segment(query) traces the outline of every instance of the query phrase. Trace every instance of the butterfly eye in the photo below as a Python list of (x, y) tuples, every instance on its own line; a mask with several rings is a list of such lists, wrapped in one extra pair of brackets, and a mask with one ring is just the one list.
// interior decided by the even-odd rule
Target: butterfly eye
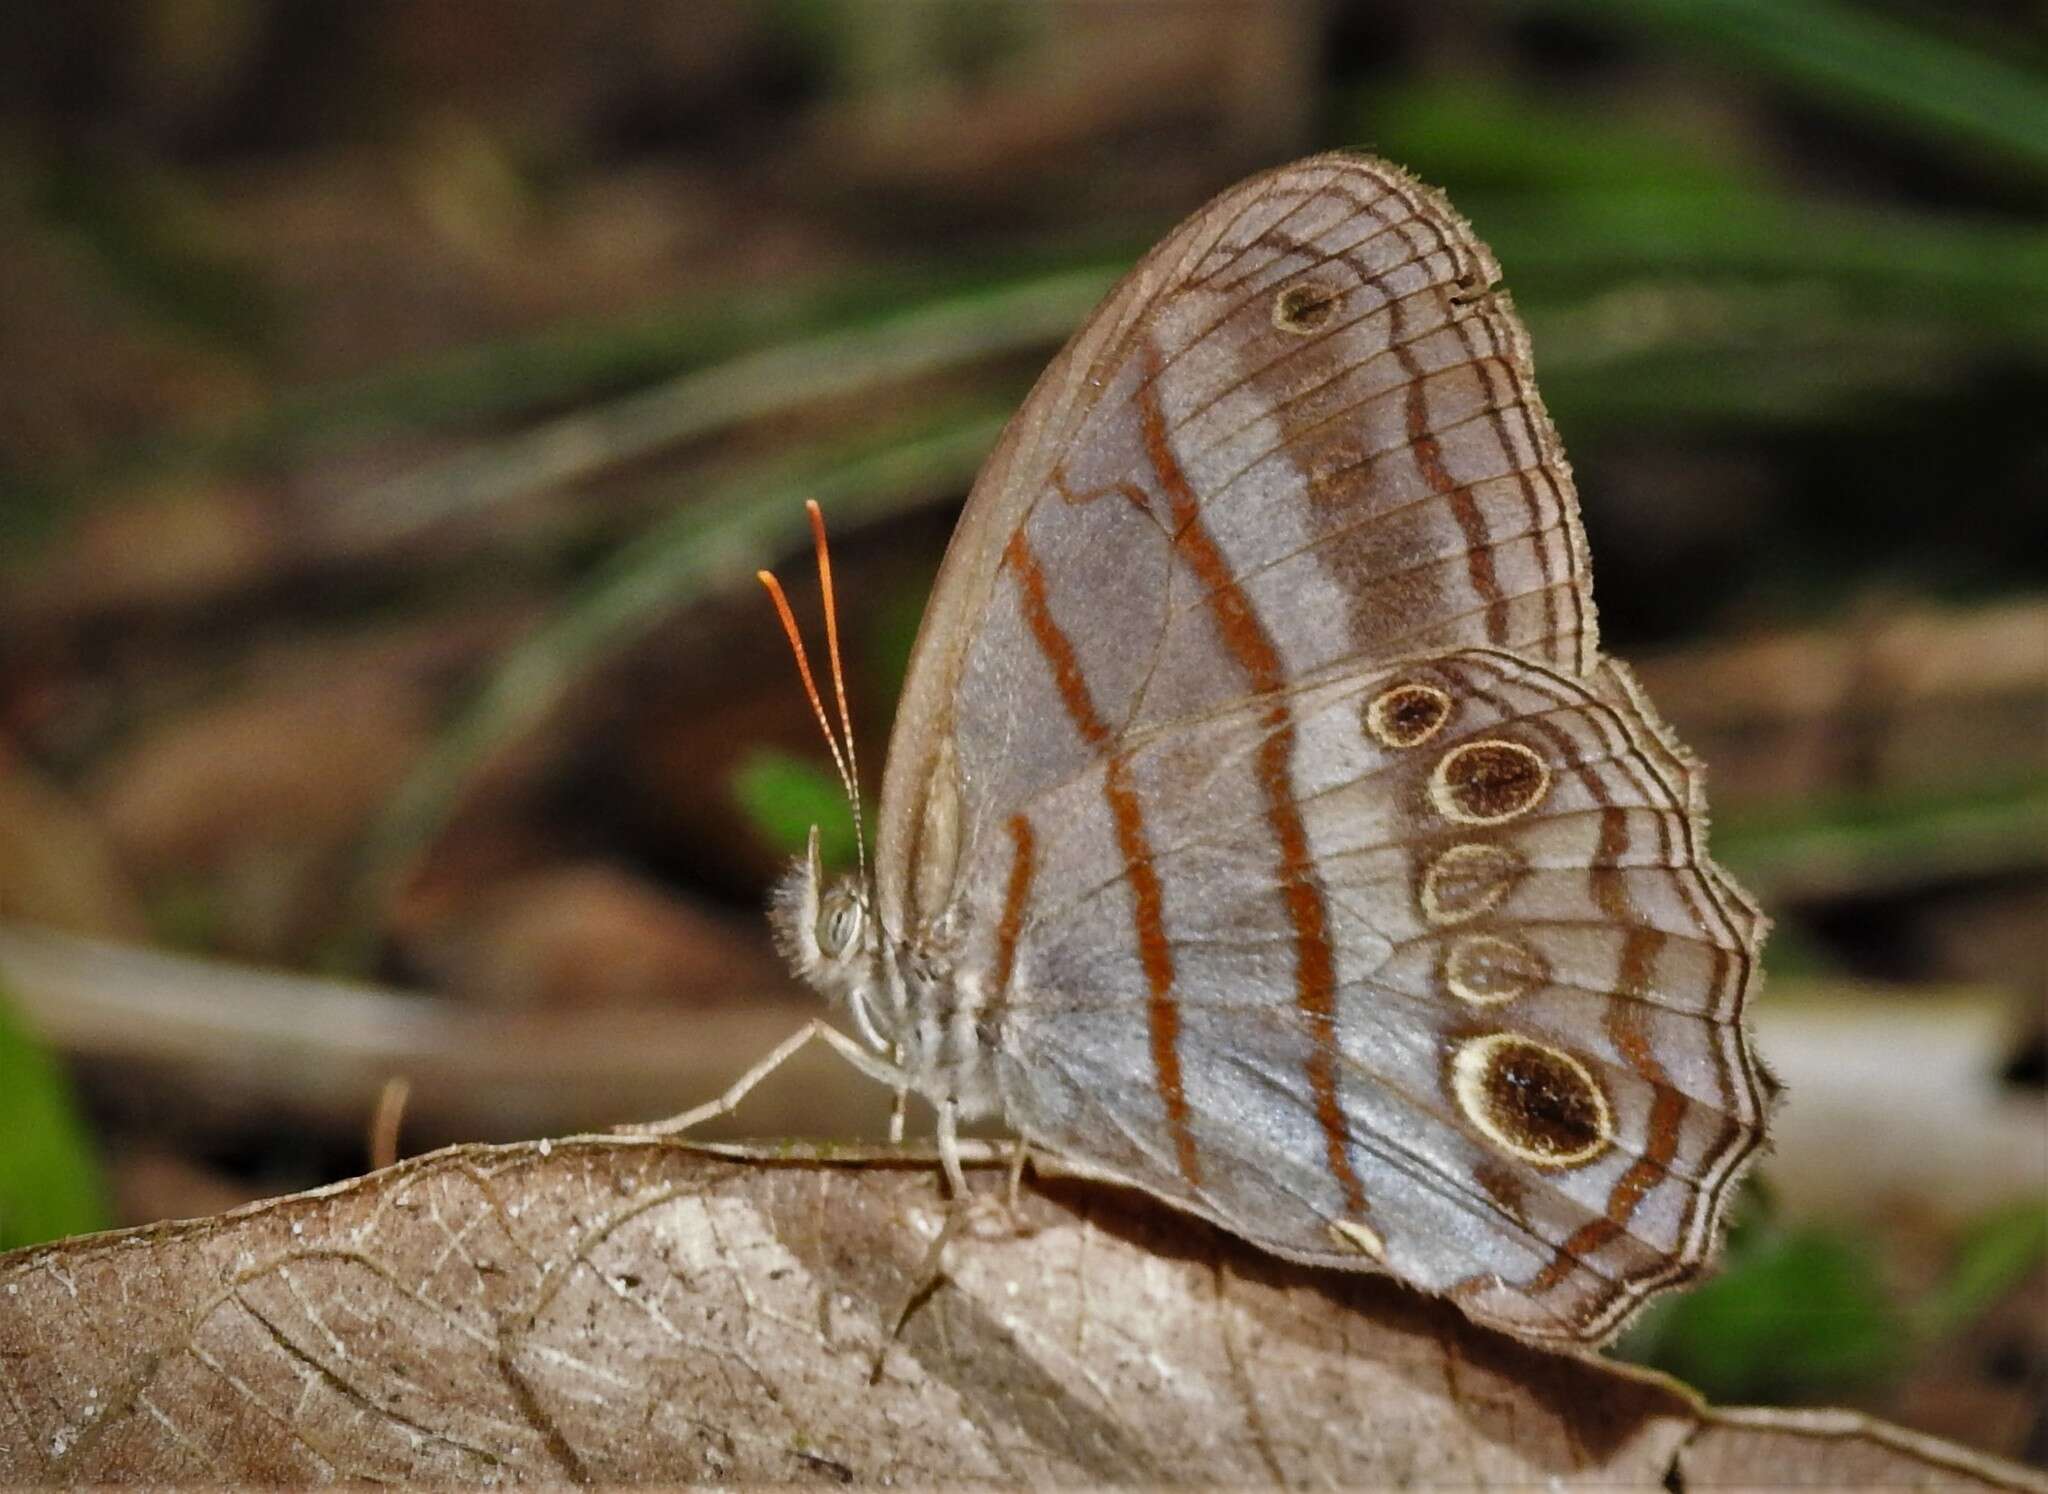
[(861, 904), (854, 898), (841, 896), (828, 899), (820, 910), (814, 932), (820, 952), (828, 958), (837, 958), (853, 945), (861, 930), (864, 914)]

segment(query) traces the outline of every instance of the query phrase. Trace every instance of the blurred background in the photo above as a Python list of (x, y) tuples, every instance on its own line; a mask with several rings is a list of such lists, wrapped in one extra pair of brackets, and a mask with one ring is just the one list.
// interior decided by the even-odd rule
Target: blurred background
[[(1849, 1403), (2007, 1455), (2048, 1464), (2048, 288), (2048, 19), (2028, 0), (1328, 0), (785, 0), (652, 6), (609, 0), (86, 0), (14, 13), (0, 83), (0, 1244), (211, 1211), (447, 1142), (569, 1132), (668, 1114), (713, 1094), (815, 1009), (792, 991), (765, 938), (762, 891), (813, 820), (847, 825), (754, 568), (778, 565), (815, 630), (801, 500), (829, 514), (871, 790), (912, 632), (959, 502), (1004, 416), (1117, 273), (1206, 196), (1253, 170), (1333, 145), (1372, 148), (1444, 188), (1496, 250), (1533, 333), (1540, 384), (1578, 470), (1606, 635), (1711, 769), (1716, 851), (1776, 917), (1759, 1044), (1790, 1085), (1776, 1150), (1742, 1204), (1725, 1274), (1647, 1321), (1620, 1346), (1724, 1399)], [(825, 1057), (766, 1084), (725, 1134), (875, 1135), (887, 1097)]]

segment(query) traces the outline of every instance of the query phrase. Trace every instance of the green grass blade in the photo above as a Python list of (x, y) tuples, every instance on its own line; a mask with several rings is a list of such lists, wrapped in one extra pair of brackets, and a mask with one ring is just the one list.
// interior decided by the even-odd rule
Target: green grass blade
[(466, 786), (497, 749), (537, 723), (594, 664), (688, 602), (742, 582), (803, 543), (809, 533), (802, 500), (816, 497), (839, 528), (872, 522), (927, 502), (935, 492), (965, 489), (999, 432), (1010, 407), (958, 414), (942, 428), (893, 433), (856, 455), (839, 446), (811, 451), (770, 468), (754, 468), (679, 508), (671, 518), (623, 548), (564, 610), (515, 647), (397, 795), (366, 844), (358, 887), (354, 945), (373, 938), (384, 906), (415, 858), (445, 823)]
[(357, 528), (413, 531), (460, 513), (561, 486), (731, 426), (1007, 353), (1057, 342), (1083, 318), (1111, 284), (1107, 271), (1088, 269), (1024, 281), (969, 295), (933, 301), (874, 323), (774, 345), (604, 404), (578, 411), (386, 483), (357, 501)]
[(1781, 814), (1757, 807), (1717, 819), (1713, 835), (1713, 855), (1766, 900), (1798, 891), (1806, 895), (1847, 890), (1866, 892), (1938, 880), (2036, 869), (2048, 863), (2048, 782), (2028, 780), (1962, 792), (1853, 796), (1786, 807)]
[[(82, 464), (52, 471), (0, 471), (0, 524), (24, 561), (48, 524), (19, 522), (18, 514), (59, 515), (74, 505), (161, 475), (301, 460), (318, 450), (405, 432), (434, 431), (540, 408), (593, 407), (602, 423), (607, 398), (629, 413), (635, 398), (675, 382), (684, 392), (725, 375), (712, 371), (730, 359), (745, 364), (771, 346), (801, 365), (805, 348), (813, 355), (804, 377), (814, 378), (830, 359), (836, 372), (848, 376), (874, 351), (900, 358), (912, 337), (972, 342), (978, 328), (993, 354), (1060, 337), (1076, 323), (1129, 260), (1088, 245), (998, 264), (933, 266), (812, 286), (690, 300), (618, 318), (592, 319), (455, 350), (355, 379), (293, 392), (224, 427), (166, 431)], [(470, 456), (409, 479), (413, 487), (452, 486), (469, 463), (485, 478), (484, 458)]]
[(1966, 1232), (1948, 1275), (1939, 1288), (1919, 1304), (1918, 1315), (1922, 1335), (1934, 1340), (1960, 1332), (1989, 1310), (2008, 1298), (2048, 1257), (2048, 1209), (2033, 1200), (2009, 1205), (1983, 1216)]
[(1544, 0), (1544, 7), (1654, 26), (1670, 35), (1707, 43), (1807, 93), (1832, 98), (1891, 129), (1907, 128), (1963, 146), (1993, 149), (2036, 169), (2048, 168), (2048, 88), (2024, 70), (1947, 43), (1942, 38), (1837, 0)]

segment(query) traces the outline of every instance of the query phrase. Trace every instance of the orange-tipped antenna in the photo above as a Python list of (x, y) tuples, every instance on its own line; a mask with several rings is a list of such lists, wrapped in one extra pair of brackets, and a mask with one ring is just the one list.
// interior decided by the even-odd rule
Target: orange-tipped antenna
[(806, 503), (814, 534), (827, 628), (828, 651), (839, 715), (844, 734), (844, 748), (826, 710), (791, 609), (777, 579), (768, 570), (757, 571), (757, 578), (769, 593), (794, 656), (805, 692), (835, 763), (853, 819), (859, 872), (865, 880), (865, 850), (854, 748), (836, 626), (836, 605), (821, 511), (814, 500)]
[(857, 854), (864, 868), (864, 848), (858, 798), (858, 764), (842, 666), (836, 617), (836, 603), (825, 528), (820, 505), (813, 499), (805, 502), (813, 533), (827, 635), (829, 660), (852, 786), (849, 796), (854, 814)]
[(757, 571), (757, 578), (768, 592), (775, 607), (795, 658), (803, 686), (835, 763), (844, 788), (851, 794), (852, 783), (846, 761), (816, 685), (798, 629), (782, 588), (772, 573), (764, 569)]

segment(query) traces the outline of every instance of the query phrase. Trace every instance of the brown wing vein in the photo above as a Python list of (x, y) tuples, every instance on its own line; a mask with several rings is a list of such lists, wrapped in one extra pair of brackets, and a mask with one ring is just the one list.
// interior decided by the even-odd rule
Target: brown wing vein
[(1104, 791), (1133, 895), (1135, 935), (1149, 990), (1148, 1017), (1156, 1078), (1182, 1175), (1192, 1189), (1200, 1187), (1200, 1171), (1178, 1052), (1179, 1014), (1173, 997), (1174, 969), (1171, 949), (1165, 933), (1162, 890), (1146, 834), (1140, 803), (1129, 781), (1126, 757), (1112, 748), (1110, 736), (1095, 707), (1073, 646), (1050, 612), (1045, 579), (1021, 527), (1012, 534), (1005, 557), (1018, 582), (1029, 630), (1052, 670), (1064, 708), (1084, 741), (1104, 754)]
[(1270, 698), (1265, 720), (1269, 732), (1257, 752), (1256, 773), (1278, 849), (1281, 896), (1296, 937), (1296, 1000), (1308, 1023), (1310, 1046), (1305, 1068), (1316, 1114), (1325, 1138), (1327, 1162), (1352, 1215), (1363, 1214), (1367, 1201), (1347, 1148), (1348, 1126), (1336, 1085), (1335, 966), (1323, 893), (1313, 869), (1306, 830), (1293, 797), (1292, 760), (1295, 735), (1281, 657), (1201, 519), (1198, 502), (1173, 451), (1154, 388), (1149, 382), (1140, 397), (1139, 410), (1148, 459), (1169, 503), (1175, 523), (1175, 542), (1209, 593), (1219, 633), (1245, 673), (1254, 696)]

